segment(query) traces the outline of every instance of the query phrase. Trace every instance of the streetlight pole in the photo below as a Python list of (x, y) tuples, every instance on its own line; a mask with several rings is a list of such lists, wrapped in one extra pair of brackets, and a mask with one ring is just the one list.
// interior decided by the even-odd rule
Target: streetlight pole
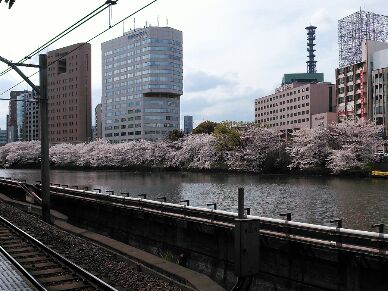
[[(41, 176), (42, 210), (42, 217), (45, 222), (51, 223), (50, 208), (50, 194), (49, 163), (49, 151), (48, 128), (48, 109), (47, 86), (47, 55), (41, 54), (39, 57), (39, 65), (18, 63), (14, 63), (0, 56), (0, 61), (8, 65), (18, 73), (32, 88), (40, 98), (35, 98), (40, 101), (41, 133)], [(32, 67), (39, 68), (40, 83), (40, 87), (36, 86), (18, 67), (19, 66)]]

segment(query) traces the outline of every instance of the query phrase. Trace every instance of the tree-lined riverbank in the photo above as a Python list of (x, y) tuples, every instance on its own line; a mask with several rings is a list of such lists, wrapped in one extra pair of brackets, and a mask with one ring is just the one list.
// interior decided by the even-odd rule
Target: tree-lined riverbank
[[(293, 134), (292, 139), (286, 140), (281, 131), (252, 125), (237, 129), (227, 127), (223, 125), (215, 129), (213, 133), (192, 134), (173, 141), (169, 140), (154, 142), (142, 140), (115, 144), (111, 144), (104, 140), (100, 140), (88, 143), (72, 144), (65, 143), (52, 145), (50, 149), (50, 162), (53, 167), (62, 168), (96, 169), (175, 170), (197, 170), (250, 172), (255, 173), (286, 173), (292, 170), (298, 170), (316, 173), (341, 173), (345, 174), (351, 172), (366, 173), (370, 172), (374, 157), (373, 154), (376, 146), (382, 145), (381, 128), (369, 122), (357, 122), (350, 121), (331, 125), (326, 129), (319, 128), (309, 129), (301, 129)], [(0, 148), (0, 165), (4, 167), (35, 167), (39, 165), (40, 159), (40, 143), (36, 141), (10, 143)]]

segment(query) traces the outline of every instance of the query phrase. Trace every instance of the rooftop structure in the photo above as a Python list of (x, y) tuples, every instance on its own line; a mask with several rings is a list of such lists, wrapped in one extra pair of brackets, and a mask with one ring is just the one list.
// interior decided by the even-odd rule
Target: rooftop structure
[(305, 28), (307, 31), (307, 44), (308, 60), (306, 61), (307, 67), (307, 73), (292, 73), (284, 74), (282, 81), (282, 85), (285, 85), (295, 83), (315, 83), (324, 82), (324, 73), (317, 73), (317, 65), (316, 67), (317, 62), (315, 59), (315, 36), (316, 26), (309, 26)]
[(315, 61), (315, 56), (314, 52), (317, 51), (314, 49), (315, 45), (314, 40), (315, 42), (315, 31), (317, 27), (313, 26), (309, 26), (305, 28), (307, 31), (307, 42), (308, 40), (307, 47), (308, 57), (308, 61), (306, 61), (307, 67), (307, 73), (316, 73), (316, 65), (317, 61)]
[(341, 68), (359, 63), (362, 61), (362, 42), (366, 40), (370, 40), (384, 42), (388, 41), (388, 16), (381, 15), (374, 13), (361, 10), (343, 18), (338, 21), (338, 32), (339, 54), (339, 67)]
[(324, 80), (324, 74), (322, 73), (292, 73), (288, 74), (284, 74), (282, 81), (282, 85), (291, 84), (296, 82), (303, 83), (314, 83), (323, 82)]

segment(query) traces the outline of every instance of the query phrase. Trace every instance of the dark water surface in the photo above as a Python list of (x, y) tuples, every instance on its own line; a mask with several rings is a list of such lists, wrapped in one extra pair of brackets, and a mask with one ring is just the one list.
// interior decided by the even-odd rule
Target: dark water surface
[[(388, 179), (348, 178), (326, 177), (305, 177), (265, 176), (241, 174), (168, 172), (139, 173), (119, 171), (83, 171), (51, 170), (51, 182), (71, 185), (77, 185), (81, 187), (100, 188), (104, 191), (113, 189), (115, 193), (128, 192), (134, 197), (145, 192), (150, 200), (162, 196), (166, 196), (168, 202), (178, 203), (180, 200), (189, 199), (192, 206), (201, 206), (206, 207), (206, 203), (217, 203), (217, 209), (237, 212), (237, 187), (245, 187), (246, 207), (251, 207), (251, 214), (276, 218), (280, 212), (288, 211), (292, 213), (292, 219), (296, 221), (327, 225), (330, 219), (338, 217), (343, 218), (343, 227), (366, 230), (371, 230), (371, 224), (382, 222), (388, 224)], [(31, 183), (40, 180), (40, 170), (0, 170), (0, 176), (24, 179)]]

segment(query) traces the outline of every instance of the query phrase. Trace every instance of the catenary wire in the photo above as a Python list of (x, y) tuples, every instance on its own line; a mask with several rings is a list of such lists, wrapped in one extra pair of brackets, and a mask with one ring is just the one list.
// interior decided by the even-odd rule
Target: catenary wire
[[(126, 20), (131, 17), (148, 7), (154, 3), (158, 1), (159, 0), (153, 0), (147, 4), (137, 10), (119, 21), (114, 24), (96, 35), (91, 38), (87, 41), (81, 44), (72, 50), (49, 64), (48, 64), (47, 68), (48, 68), (54, 64), (80, 48), (103, 34), (112, 28), (118, 25)], [(8, 92), (17, 86), (25, 82), (24, 80), (16, 84), (10, 88), (0, 93), (0, 96)], [(29, 78), (37, 74), (39, 72), (35, 72), (35, 73), (27, 77)]]
[[(54, 43), (70, 33), (83, 24), (88, 21), (102, 12), (107, 8), (111, 6), (108, 2), (108, 1), (94, 10), (60, 33), (35, 50), (30, 53), (18, 62), (18, 63), (22, 63), (27, 60), (34, 56), (38, 53), (40, 52)], [(7, 69), (0, 73), (0, 77), (4, 75), (12, 70), (12, 68), (7, 68)]]

